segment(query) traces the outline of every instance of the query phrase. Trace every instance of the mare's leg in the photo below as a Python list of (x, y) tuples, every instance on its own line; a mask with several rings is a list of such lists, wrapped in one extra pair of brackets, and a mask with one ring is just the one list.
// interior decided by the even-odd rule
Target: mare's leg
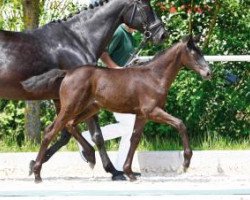
[(142, 118), (139, 118), (137, 115), (136, 118), (134, 128), (130, 141), (130, 146), (126, 160), (123, 167), (124, 172), (130, 179), (132, 181), (136, 180), (136, 177), (132, 170), (132, 163), (135, 151), (140, 141), (143, 131), (144, 126), (146, 122), (146, 119)]
[[(104, 140), (101, 131), (98, 121), (98, 116), (96, 115), (95, 114), (93, 118), (89, 118), (87, 117), (91, 115), (91, 113), (95, 113), (98, 112), (99, 108), (93, 105), (93, 106), (88, 107), (87, 109), (78, 116), (74, 122), (74, 124), (77, 124), (85, 120), (89, 128), (91, 136), (93, 141), (96, 145), (99, 151), (100, 156), (103, 164), (103, 166), (106, 172), (108, 172), (112, 174), (112, 180), (123, 180), (127, 179), (123, 176), (123, 172), (119, 171), (117, 171), (110, 160), (110, 159), (107, 153), (104, 143)], [(85, 156), (86, 153), (84, 147), (83, 150), (83, 155)], [(82, 135), (81, 134), (76, 137), (82, 137)]]
[(159, 123), (165, 123), (171, 125), (177, 129), (181, 137), (184, 148), (184, 163), (183, 165), (185, 170), (189, 167), (191, 158), (192, 156), (192, 151), (189, 142), (189, 140), (187, 132), (186, 127), (182, 121), (182, 120), (172, 116), (160, 108), (156, 107), (149, 115), (149, 119)]
[[(45, 156), (43, 160), (43, 163), (48, 161), (59, 149), (67, 144), (68, 144), (69, 141), (71, 137), (71, 135), (66, 128), (63, 128), (61, 132), (61, 135), (59, 139), (51, 146), (46, 150)], [(95, 152), (93, 147), (91, 148), (90, 149), (90, 145), (84, 138), (83, 141), (81, 143), (79, 142), (82, 146), (83, 149), (85, 149), (85, 155), (84, 157), (87, 162), (94, 164), (93, 161), (94, 160), (95, 160)], [(60, 100), (53, 100), (55, 105), (57, 115), (60, 111)], [(29, 174), (30, 176), (33, 172), (33, 169), (35, 164), (35, 160), (31, 160), (29, 167)], [(93, 130), (88, 130), (93, 133), (95, 131)], [(94, 119), (90, 119), (90, 121), (94, 121)], [(49, 129), (49, 127), (46, 128)]]
[[(47, 162), (59, 149), (67, 144), (68, 144), (69, 141), (71, 137), (71, 135), (67, 130), (66, 128), (63, 128), (62, 132), (61, 130), (61, 135), (59, 139), (51, 146), (46, 150), (45, 156), (43, 160), (43, 163)], [(55, 105), (57, 115), (60, 111), (60, 100), (53, 100)], [(35, 163), (35, 161), (33, 160), (30, 161), (29, 170), (29, 174), (30, 176), (33, 172), (33, 170)], [(51, 124), (46, 128), (47, 130), (51, 128), (53, 124)]]

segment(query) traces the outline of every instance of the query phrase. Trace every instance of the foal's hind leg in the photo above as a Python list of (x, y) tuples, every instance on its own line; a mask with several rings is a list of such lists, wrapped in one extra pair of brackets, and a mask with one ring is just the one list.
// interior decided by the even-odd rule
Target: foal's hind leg
[[(71, 137), (71, 135), (67, 129), (65, 128), (63, 128), (60, 138), (48, 149), (47, 149), (46, 153), (45, 158), (43, 161), (43, 162), (47, 162), (53, 154), (57, 152), (61, 147), (66, 145), (69, 141)], [(89, 156), (85, 156), (86, 161), (91, 163), (94, 159), (95, 161), (94, 149), (87, 148), (91, 145), (86, 141), (86, 140), (81, 142), (78, 142), (82, 145), (83, 149), (87, 149), (90, 151), (92, 152), (86, 152)], [(60, 101), (58, 100), (54, 100), (55, 105), (57, 114), (60, 112)], [(89, 157), (91, 156), (89, 155), (94, 155), (94, 157)]]
[(184, 165), (184, 171), (186, 171), (190, 164), (190, 162), (192, 155), (192, 151), (189, 142), (189, 140), (187, 132), (186, 127), (182, 121), (182, 120), (172, 116), (163, 110), (161, 108), (157, 107), (149, 114), (149, 119), (159, 123), (165, 123), (171, 125), (177, 129), (181, 137), (184, 148), (184, 162), (183, 167)]
[[(50, 147), (46, 150), (45, 158), (44, 158), (43, 162), (47, 162), (54, 154), (55, 153), (62, 147), (66, 145), (69, 141), (71, 137), (71, 135), (67, 130), (65, 127), (62, 131), (62, 133), (59, 139), (60, 140), (58, 140)], [(53, 100), (53, 101), (55, 105), (57, 115), (58, 113), (59, 115), (60, 109), (60, 100)]]
[(33, 169), (35, 177), (35, 182), (37, 182), (37, 183), (42, 181), (40, 174), (40, 173), (42, 166), (43, 160), (45, 156), (46, 151), (48, 146), (57, 133), (62, 130), (65, 125), (67, 121), (67, 120), (64, 116), (59, 114), (59, 115), (53, 123), (52, 125), (45, 129), (45, 135), (43, 140), (38, 154)]
[[(61, 135), (59, 139), (51, 146), (46, 150), (45, 156), (43, 160), (43, 163), (47, 162), (59, 149), (67, 144), (68, 144), (69, 141), (71, 137), (71, 135), (66, 128), (63, 128), (62, 132), (61, 130)], [(89, 147), (91, 145), (84, 139), (86, 141), (79, 142), (85, 150), (85, 154), (86, 154), (85, 158), (87, 162), (92, 163), (95, 158), (94, 149)], [(60, 111), (60, 101), (58, 100), (53, 100), (56, 108), (56, 113), (58, 114)], [(35, 163), (35, 161), (33, 160), (30, 161), (29, 170), (29, 174), (30, 176), (33, 172), (33, 170)], [(94, 119), (90, 119), (90, 121), (94, 121)], [(91, 130), (89, 131), (93, 133), (93, 131)], [(47, 130), (49, 128), (48, 126)]]

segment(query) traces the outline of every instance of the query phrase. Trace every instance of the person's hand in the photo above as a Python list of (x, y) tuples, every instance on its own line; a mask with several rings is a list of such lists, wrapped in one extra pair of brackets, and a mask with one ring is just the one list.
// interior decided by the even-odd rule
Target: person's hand
[(119, 66), (117, 66), (112, 68), (116, 69), (122, 69), (124, 67)]

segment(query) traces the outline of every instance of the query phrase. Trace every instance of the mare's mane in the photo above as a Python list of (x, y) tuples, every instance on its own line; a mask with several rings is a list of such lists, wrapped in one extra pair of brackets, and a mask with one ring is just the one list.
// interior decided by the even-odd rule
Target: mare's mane
[(82, 9), (77, 11), (76, 13), (72, 13), (62, 19), (56, 20), (51, 21), (49, 24), (52, 23), (58, 23), (65, 22), (73, 18), (79, 14), (81, 14), (83, 18), (83, 20), (84, 20), (88, 19), (92, 17), (94, 13), (93, 11), (97, 11), (94, 9), (97, 8), (97, 9), (103, 6), (104, 4), (109, 2), (111, 0), (99, 0), (99, 2), (95, 2), (94, 4), (90, 4), (87, 8), (86, 4)]

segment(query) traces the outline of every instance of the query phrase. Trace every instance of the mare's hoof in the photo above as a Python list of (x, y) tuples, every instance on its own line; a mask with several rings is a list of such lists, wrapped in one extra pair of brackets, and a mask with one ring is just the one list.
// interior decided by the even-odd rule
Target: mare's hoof
[(34, 169), (35, 161), (33, 160), (31, 160), (29, 166), (29, 176), (33, 174), (34, 170), (32, 169)]
[(113, 175), (112, 178), (113, 181), (123, 181), (127, 180), (125, 176), (122, 174), (118, 175)]
[(123, 181), (127, 180), (125, 176), (124, 177), (124, 172), (122, 171), (117, 171), (114, 175), (113, 173), (112, 180), (115, 181)]
[(136, 177), (141, 177), (141, 173), (139, 172), (133, 172), (133, 175)]

